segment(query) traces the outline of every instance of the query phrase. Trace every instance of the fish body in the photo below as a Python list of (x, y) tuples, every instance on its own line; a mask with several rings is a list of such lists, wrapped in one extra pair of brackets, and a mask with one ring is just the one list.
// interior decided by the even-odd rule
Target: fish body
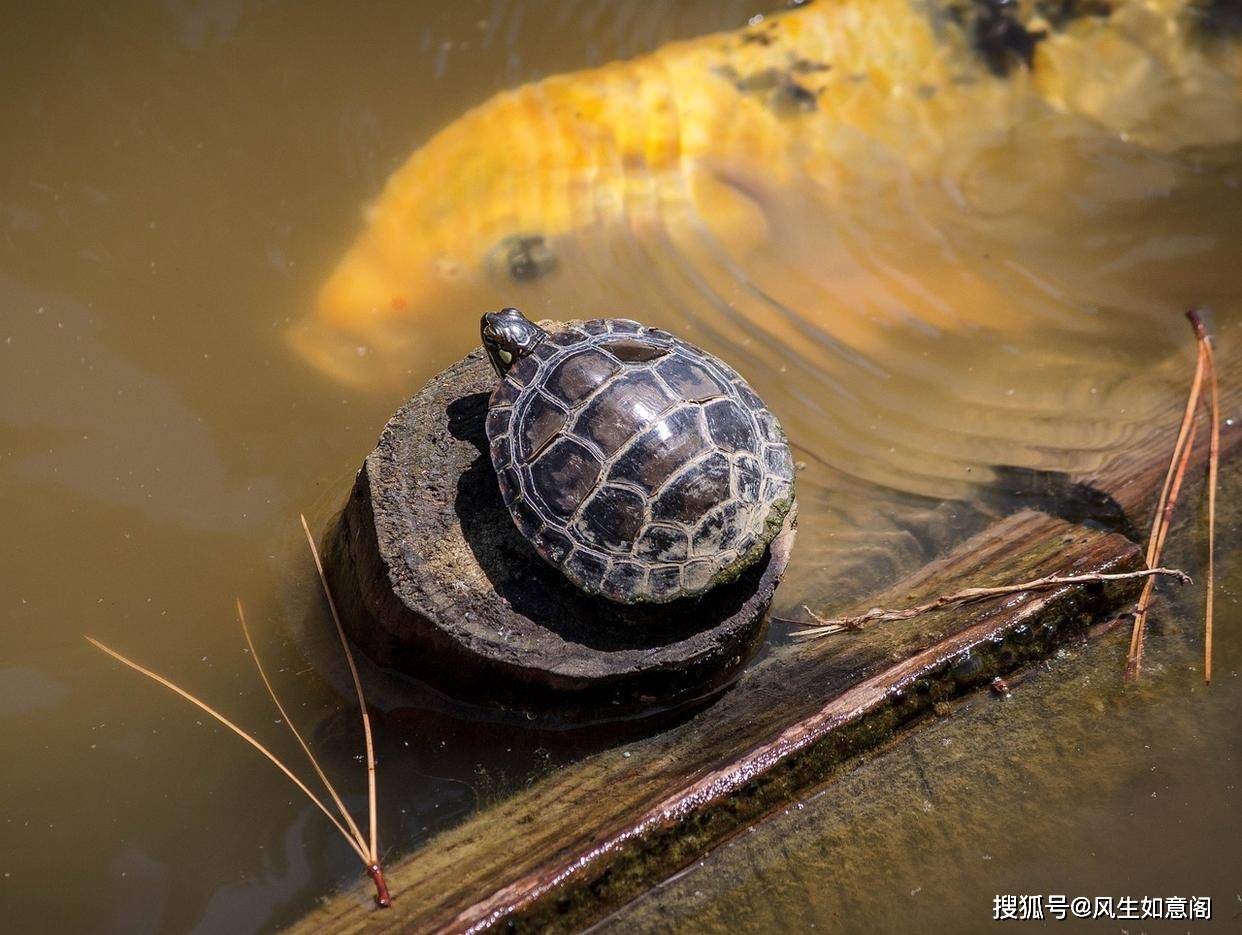
[[(746, 254), (775, 237), (773, 205), (784, 198), (791, 207), (785, 217), (819, 218), (841, 238), (864, 208), (882, 213), (902, 189), (946, 179), (957, 185), (997, 142), (1026, 133), (1033, 141), (1024, 158), (990, 173), (991, 186), (960, 195), (985, 212), (1008, 196), (998, 179), (1056, 190), (1072, 158), (1058, 142), (1059, 127), (1084, 127), (1160, 154), (1242, 140), (1241, 57), (1227, 17), (1171, 0), (817, 0), (740, 30), (670, 44), (640, 58), (531, 83), (497, 95), (438, 132), (393, 174), (372, 209), (365, 229), (321, 289), (313, 314), (290, 332), (294, 345), (317, 366), (340, 380), (379, 386), (416, 370), (427, 339), (473, 303), (523, 304), (524, 289), (545, 299), (585, 237), (661, 237), (685, 253), (691, 266), (704, 249), (744, 266)], [(1005, 318), (995, 296), (976, 286), (953, 284), (954, 322), (968, 306), (984, 322)], [(833, 274), (838, 295), (869, 288), (844, 265)], [(781, 340), (796, 339), (800, 325), (775, 319), (767, 327)], [(838, 341), (864, 345), (869, 338), (859, 330), (834, 333)], [(581, 309), (589, 314), (638, 314), (641, 308)], [(944, 301), (928, 304), (929, 322), (943, 315)], [(811, 312), (811, 328), (834, 328)]]

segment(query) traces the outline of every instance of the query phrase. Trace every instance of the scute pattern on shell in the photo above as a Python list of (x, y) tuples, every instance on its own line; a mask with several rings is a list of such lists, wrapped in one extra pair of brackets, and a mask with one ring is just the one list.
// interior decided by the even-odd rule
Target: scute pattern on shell
[(793, 465), (786, 439), (775, 417), (732, 367), (666, 332), (623, 319), (598, 319), (550, 336), (531, 354), (516, 363), (493, 393), (486, 425), (500, 490), (518, 528), (542, 555), (587, 592), (626, 602), (661, 602), (704, 592), (757, 560), (780, 527), (793, 501)]

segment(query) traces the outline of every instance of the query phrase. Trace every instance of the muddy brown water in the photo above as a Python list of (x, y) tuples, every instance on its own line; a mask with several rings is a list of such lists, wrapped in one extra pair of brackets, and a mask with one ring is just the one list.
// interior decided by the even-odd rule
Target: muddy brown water
[[(477, 293), (443, 309), (402, 385), (342, 386), (294, 356), (283, 339), (363, 224), (363, 209), (412, 149), (469, 107), (516, 83), (636, 54), (673, 39), (738, 26), (763, 9), (758, 3), (491, 2), (445, 4), (218, 3), (4, 5), (0, 43), (0, 479), (0, 599), (5, 609), (0, 683), (0, 906), (15, 931), (271, 931), (359, 875), (351, 853), (268, 765), (176, 699), (122, 671), (83, 642), (87, 632), (177, 679), (293, 756), (244, 651), (231, 606), (240, 595), (284, 694), (360, 814), (364, 804), (359, 735), (296, 520), (299, 510), (320, 530), (343, 500), (355, 468), (402, 397), (476, 342)], [(980, 147), (976, 159), (871, 210), (862, 193), (835, 218), (807, 213), (794, 192), (771, 204), (774, 236), (751, 257), (762, 275), (796, 274), (821, 260), (842, 217), (857, 275), (834, 301), (881, 291), (916, 310), (905, 316), (874, 313), (888, 340), (863, 351), (808, 325), (781, 348), (716, 324), (752, 300), (737, 269), (706, 272), (694, 291), (671, 288), (694, 262), (627, 240), (604, 265), (567, 263), (558, 280), (527, 296), (536, 312), (571, 317), (620, 312), (679, 329), (737, 364), (788, 425), (803, 461), (800, 540), (778, 611), (845, 599), (929, 558), (958, 514), (1005, 508), (991, 491), (996, 464), (1088, 475), (1101, 456), (1138, 435), (1146, 405), (1179, 397), (1192, 361), (1181, 306), (1209, 303), (1224, 355), (1237, 345), (1242, 188), (1239, 148), (1154, 153), (1078, 126), (1062, 140), (1073, 170), (1057, 190), (1001, 188), (1013, 164), (1052, 144), (1035, 130)], [(1237, 864), (1236, 654), (1226, 652), (1219, 688), (1197, 718), (1184, 713), (1194, 677), (1158, 679), (1146, 694), (1116, 694), (1111, 658), (1090, 671), (1110, 718), (1081, 722), (1078, 746), (1028, 744), (1023, 753), (1061, 779), (1038, 787), (1042, 808), (1019, 812), (1025, 827), (1076, 806), (1105, 829), (1113, 816), (1154, 814), (1141, 774), (1157, 754), (1113, 737), (1160, 727), (1151, 711), (1170, 706), (1194, 742), (1169, 786), (1184, 800), (1210, 804), (1217, 819), (1196, 848), (1178, 836), (1205, 830), (1175, 810), (1156, 815), (1176, 846), (1106, 851), (1117, 882), (1132, 860), (1144, 884), (1192, 887), (1197, 866), (1226, 929), (1237, 899), (1215, 868)], [(409, 686), (401, 711), (379, 719), (381, 842), (396, 855), (561, 761), (616, 743), (615, 729), (558, 736), (487, 723)], [(907, 859), (892, 875), (842, 874), (828, 901), (776, 884), (804, 855), (764, 853), (757, 888), (735, 897), (699, 884), (670, 903), (685, 927), (713, 924), (692, 906), (695, 891), (713, 893), (759, 928), (838, 921), (842, 902), (883, 930), (908, 922), (920, 873), (905, 823), (878, 823), (867, 846)], [(928, 931), (976, 926), (979, 893), (1010, 880), (1068, 887), (1098, 851), (1090, 834), (1048, 837), (1006, 830), (1015, 802), (971, 796), (971, 809), (938, 827), (939, 848), (962, 859), (1001, 852), (1008, 874), (980, 875), (917, 906)], [(991, 287), (1009, 312), (995, 329), (933, 327), (916, 312), (958, 300), (933, 273), (946, 267)], [(927, 259), (932, 243), (950, 244), (937, 267), (901, 267), (902, 254)], [(973, 846), (980, 827), (1007, 840), (1005, 851)], [(1132, 779), (1092, 784), (1092, 768)], [(1233, 621), (1234, 570), (1222, 620)]]

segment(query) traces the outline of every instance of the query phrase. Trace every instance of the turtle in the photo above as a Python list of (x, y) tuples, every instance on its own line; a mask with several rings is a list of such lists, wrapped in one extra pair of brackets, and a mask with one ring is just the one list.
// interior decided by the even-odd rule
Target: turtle
[(550, 333), (512, 307), (482, 315), (481, 340), (500, 381), (491, 394), (484, 425), (501, 496), (516, 526), (537, 552), (581, 590), (622, 604), (661, 603), (704, 594), (760, 560), (794, 504), (794, 466), (787, 439), (776, 417), (737, 372), (713, 355), (662, 330), (625, 318), (593, 319)]

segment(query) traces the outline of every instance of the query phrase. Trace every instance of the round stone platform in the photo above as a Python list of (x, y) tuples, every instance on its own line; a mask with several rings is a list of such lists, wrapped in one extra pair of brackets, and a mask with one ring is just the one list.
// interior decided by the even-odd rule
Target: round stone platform
[(520, 710), (561, 713), (570, 721), (669, 708), (703, 696), (731, 679), (757, 646), (772, 596), (787, 564), (796, 525), (796, 508), (763, 558), (735, 580), (704, 595), (663, 604), (625, 605), (585, 594), (539, 556), (518, 531), (504, 506), (490, 460), (484, 422), (495, 376), (481, 348), (436, 376), (393, 416), (359, 472), (350, 498), (325, 543), (325, 565), (350, 638), (376, 663), (422, 679), (452, 698)]

